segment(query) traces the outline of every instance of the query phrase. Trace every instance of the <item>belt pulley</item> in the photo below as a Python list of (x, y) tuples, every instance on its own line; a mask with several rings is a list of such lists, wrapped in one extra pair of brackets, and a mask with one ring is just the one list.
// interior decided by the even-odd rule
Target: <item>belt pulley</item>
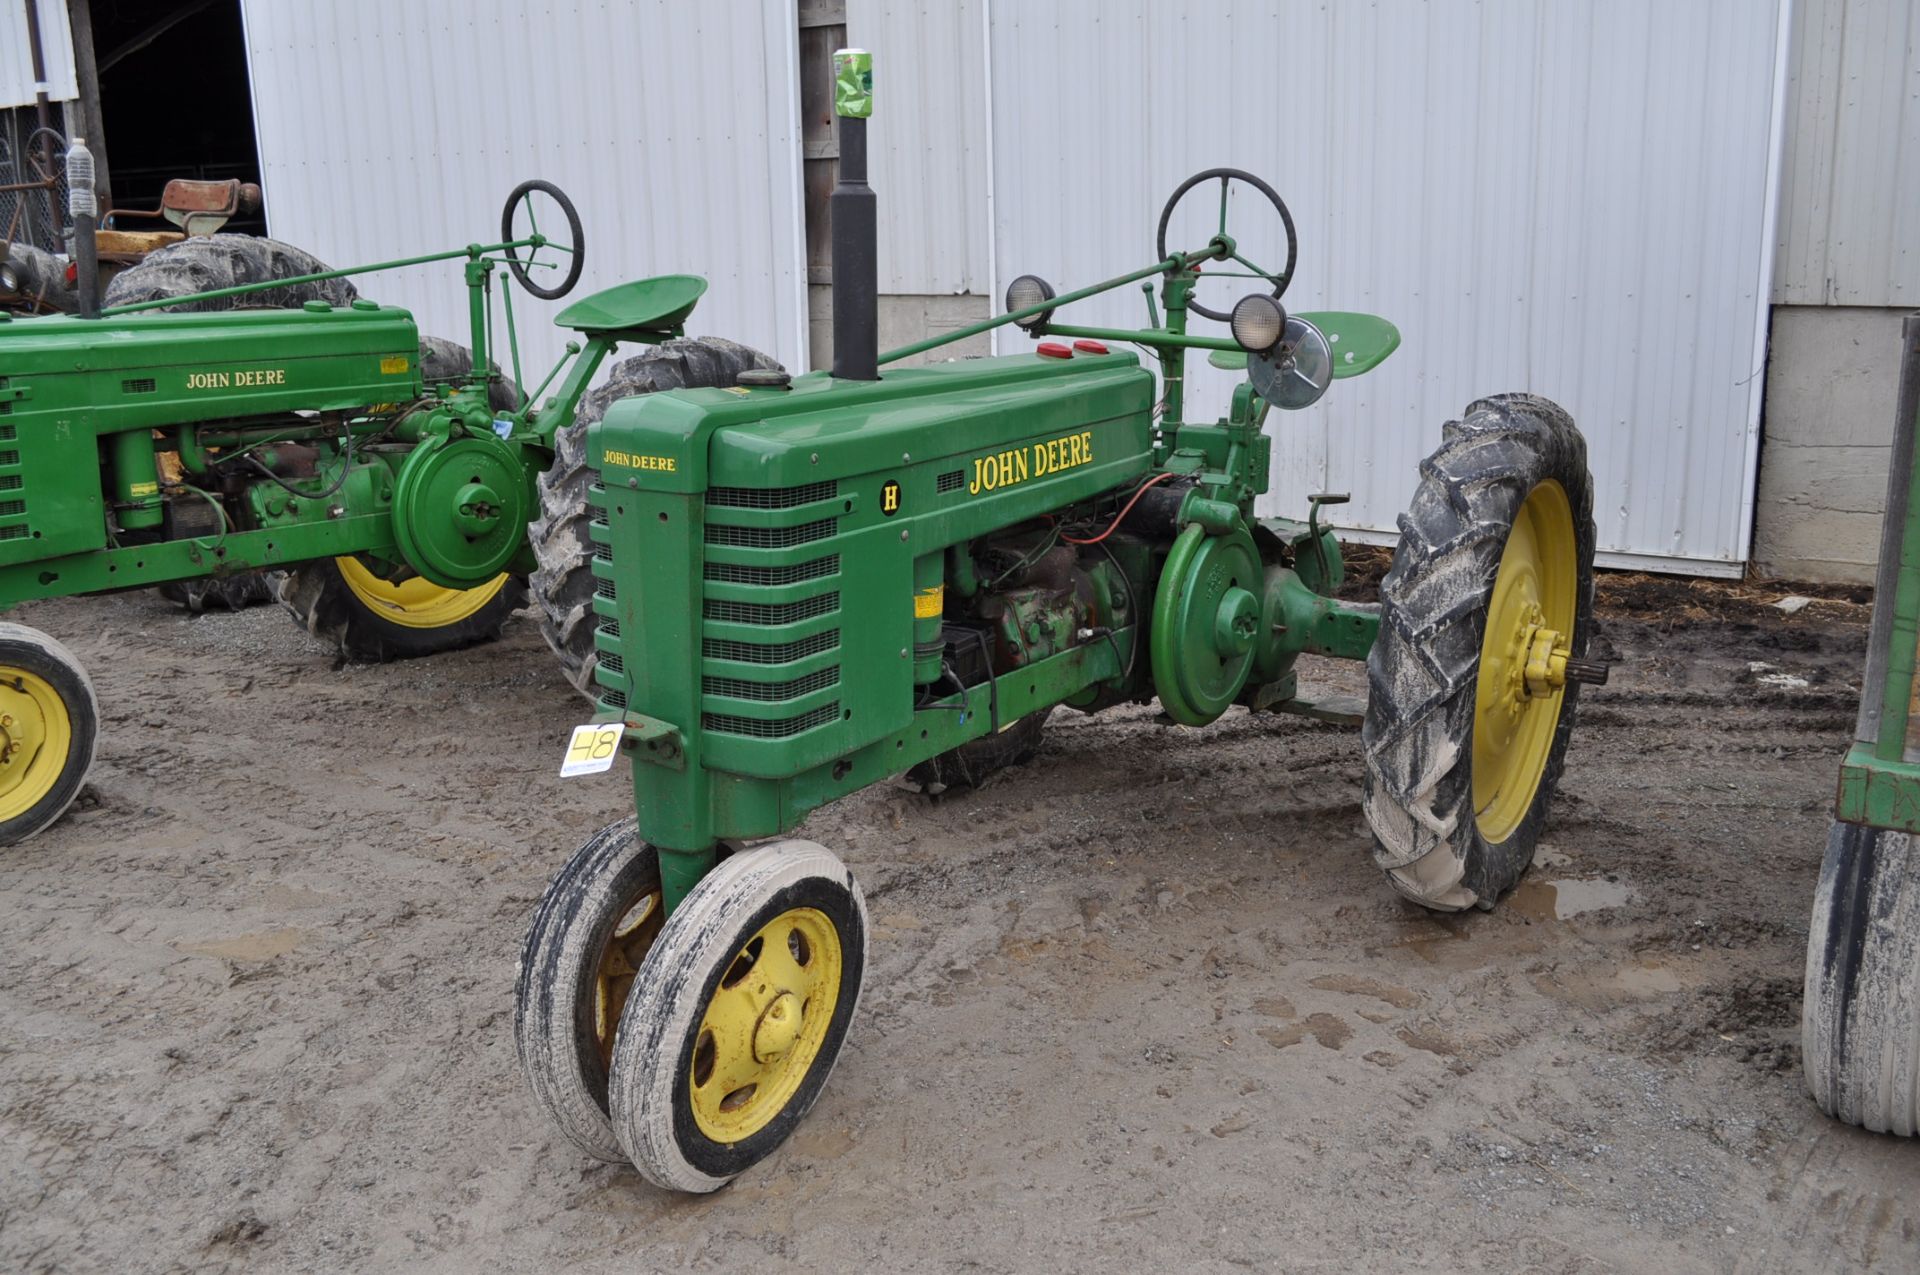
[(1155, 596), (1150, 648), (1155, 689), (1167, 713), (1176, 721), (1191, 726), (1205, 725), (1219, 717), (1238, 697), (1250, 674), (1260, 633), (1262, 574), (1261, 559), (1250, 537), (1243, 531), (1209, 537), (1197, 522), (1186, 527), (1170, 552)]
[(493, 436), (476, 434), (415, 448), (402, 463), (396, 484), (393, 513), (396, 538), (407, 563), (428, 580), (451, 588), (469, 588), (489, 581), (507, 565), (520, 546), (530, 511), (525, 464), (513, 448)]

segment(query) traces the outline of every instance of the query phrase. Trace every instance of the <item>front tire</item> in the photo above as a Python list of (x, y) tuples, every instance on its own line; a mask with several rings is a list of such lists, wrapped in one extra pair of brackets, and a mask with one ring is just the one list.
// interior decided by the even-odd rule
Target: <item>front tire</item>
[(1365, 757), (1364, 809), (1374, 836), (1374, 858), (1400, 893), (1436, 911), (1490, 906), (1516, 884), (1532, 860), (1573, 728), (1579, 686), (1572, 680), (1534, 679), (1530, 661), (1584, 656), (1592, 623), (1594, 528), (1585, 442), (1564, 410), (1544, 398), (1516, 393), (1478, 401), (1446, 429), (1443, 445), (1421, 466), (1422, 482), (1400, 525), (1401, 539), (1381, 588), (1381, 630), (1368, 658), (1370, 695), (1362, 732)]
[(94, 760), (98, 734), (98, 708), (93, 687), (83, 667), (67, 648), (42, 632), (14, 622), (0, 622), (0, 847), (24, 841), (55, 822), (78, 795)]
[(537, 1102), (573, 1144), (595, 1159), (615, 1163), (627, 1161), (608, 1115), (608, 1077), (617, 1029), (634, 980), (659, 933), (664, 915), (658, 852), (638, 837), (636, 818), (630, 816), (605, 827), (582, 846), (545, 891), (523, 946), (516, 982), (515, 1042), (519, 1061)]
[(1910, 833), (1833, 822), (1815, 898), (1807, 951), (1802, 1022), (1803, 1069), (1810, 1092), (1822, 1110), (1836, 1119), (1873, 1131), (1911, 1137), (1920, 1131), (1920, 854)]
[(669, 1190), (712, 1192), (780, 1147), (819, 1096), (843, 1045), (862, 987), (867, 955), (868, 918), (862, 893), (848, 869), (831, 853), (810, 841), (788, 840), (732, 856), (707, 873), (668, 918), (631, 991), (618, 1029), (609, 1088), (613, 1127), (632, 1164), (650, 1181)]

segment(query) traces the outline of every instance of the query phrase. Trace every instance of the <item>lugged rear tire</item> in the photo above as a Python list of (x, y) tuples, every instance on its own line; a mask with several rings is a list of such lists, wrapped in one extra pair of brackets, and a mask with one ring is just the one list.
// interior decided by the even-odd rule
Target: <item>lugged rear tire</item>
[(673, 339), (614, 366), (607, 380), (582, 397), (573, 422), (556, 436), (554, 464), (539, 477), (540, 515), (530, 524), (529, 533), (538, 563), (530, 579), (531, 593), (539, 608), (542, 633), (574, 688), (591, 700), (598, 698), (593, 675), (600, 659), (593, 640), (599, 626), (591, 605), (597, 586), (590, 567), (594, 547), (588, 532), (594, 514), (586, 499), (594, 476), (586, 457), (587, 428), (602, 419), (613, 403), (631, 397), (672, 389), (733, 386), (740, 372), (753, 368), (779, 368), (777, 361), (749, 347), (720, 337)]
[(1445, 429), (1443, 445), (1421, 465), (1421, 484), (1400, 523), (1400, 540), (1382, 586), (1380, 633), (1368, 657), (1370, 695), (1362, 733), (1365, 756), (1364, 810), (1374, 835), (1374, 857), (1398, 892), (1435, 911), (1490, 906), (1516, 884), (1531, 862), (1562, 767), (1577, 708), (1579, 683), (1567, 682), (1549, 735), (1540, 736), (1545, 760), (1509, 829), (1490, 839), (1476, 810), (1474, 784), (1476, 704), (1489, 605), (1513, 527), (1537, 489), (1556, 482), (1564, 494), (1574, 562), (1571, 655), (1584, 656), (1591, 627), (1594, 539), (1592, 488), (1584, 440), (1565, 411), (1542, 397), (1513, 393), (1478, 401)]
[[(331, 268), (300, 248), (268, 238), (226, 233), (189, 238), (161, 249), (114, 276), (102, 299), (108, 307), (157, 300), (271, 280), (325, 272)], [(190, 302), (161, 309), (166, 313), (226, 311), (243, 302), (245, 308), (296, 308), (313, 299), (337, 306), (349, 305), (360, 294), (348, 279), (338, 278), (263, 290), (240, 297)]]
[(1803, 1070), (1812, 1098), (1831, 1117), (1869, 1130), (1909, 1137), (1920, 1131), (1920, 855), (1910, 834), (1834, 821), (1831, 828), (1814, 904), (1807, 951), (1802, 1022)]
[(488, 584), (461, 593), (475, 595), (473, 608), (443, 622), (407, 622), (401, 609), (370, 602), (364, 594), (368, 582), (356, 576), (352, 582), (346, 573), (355, 572), (355, 559), (320, 559), (285, 574), (280, 583), (279, 599), (302, 628), (333, 647), (344, 660), (379, 662), (438, 654), (496, 640), (512, 614), (527, 604), (527, 586), (523, 577), (506, 572)]
[(1047, 721), (1051, 714), (1051, 708), (1030, 713), (1005, 726), (1000, 730), (972, 740), (927, 759), (911, 768), (906, 775), (907, 780), (926, 794), (936, 796), (945, 791), (980, 788), (994, 775), (1012, 766), (1029, 761), (1040, 750)]

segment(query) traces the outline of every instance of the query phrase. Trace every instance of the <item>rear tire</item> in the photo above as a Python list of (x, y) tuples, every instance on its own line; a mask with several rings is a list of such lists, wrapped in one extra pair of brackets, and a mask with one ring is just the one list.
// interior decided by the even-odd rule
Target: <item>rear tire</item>
[(1920, 853), (1909, 833), (1833, 822), (1815, 898), (1807, 952), (1802, 1023), (1803, 1069), (1813, 1099), (1828, 1116), (1869, 1130), (1909, 1137), (1920, 1131)]
[(1012, 766), (1029, 761), (1041, 749), (1046, 723), (1052, 712), (1050, 708), (1027, 714), (999, 731), (969, 741), (917, 764), (907, 772), (907, 780), (927, 795), (939, 795), (942, 791), (980, 788), (994, 775)]
[[(223, 233), (205, 237), (192, 237), (161, 249), (116, 275), (104, 292), (104, 303), (107, 307), (158, 300), (248, 284), (325, 272), (331, 268), (302, 249), (269, 238)], [(242, 296), (190, 302), (162, 309), (168, 313), (224, 311), (241, 308), (296, 308), (314, 299), (336, 306), (348, 305), (360, 294), (348, 279), (338, 278), (263, 290)]]
[[(1529, 867), (1564, 761), (1581, 687), (1569, 680), (1559, 692), (1500, 707), (1510, 722), (1507, 738), (1525, 754), (1525, 766), (1514, 766), (1503, 744), (1490, 759), (1477, 731), (1488, 731), (1478, 704), (1491, 609), (1501, 598), (1502, 578), (1550, 581), (1552, 606), (1565, 612), (1545, 627), (1559, 632), (1570, 623), (1570, 655), (1583, 657), (1591, 628), (1594, 539), (1592, 488), (1584, 441), (1565, 411), (1542, 397), (1515, 393), (1478, 401), (1446, 428), (1444, 444), (1421, 466), (1422, 482), (1400, 523), (1400, 540), (1382, 587), (1380, 632), (1368, 657), (1369, 699), (1362, 734), (1365, 755), (1364, 810), (1374, 835), (1374, 858), (1401, 894), (1436, 911), (1491, 906)], [(1518, 525), (1534, 526), (1550, 510), (1554, 553), (1531, 570), (1509, 577), (1506, 554)], [(1497, 775), (1511, 775), (1492, 799), (1479, 789)], [(1476, 786), (1475, 766), (1490, 763)], [(1511, 674), (1510, 660), (1491, 676)]]
[(554, 464), (538, 478), (541, 512), (528, 529), (538, 564), (530, 579), (531, 592), (539, 608), (542, 633), (574, 688), (591, 700), (599, 698), (593, 677), (600, 659), (593, 639), (600, 625), (591, 605), (597, 586), (590, 567), (594, 547), (588, 532), (595, 515), (586, 498), (595, 477), (586, 457), (587, 431), (614, 403), (627, 398), (673, 389), (734, 386), (741, 370), (779, 367), (777, 361), (751, 348), (719, 337), (673, 339), (614, 366), (607, 380), (582, 397), (573, 422), (554, 438)]
[[(279, 600), (307, 632), (331, 645), (345, 660), (379, 662), (437, 654), (496, 640), (512, 614), (527, 603), (527, 588), (523, 578), (507, 572), (485, 585), (467, 590), (442, 589), (416, 577), (397, 586), (384, 583), (354, 557), (315, 561), (286, 573), (279, 584)], [(421, 602), (411, 597), (414, 591), (427, 595)]]

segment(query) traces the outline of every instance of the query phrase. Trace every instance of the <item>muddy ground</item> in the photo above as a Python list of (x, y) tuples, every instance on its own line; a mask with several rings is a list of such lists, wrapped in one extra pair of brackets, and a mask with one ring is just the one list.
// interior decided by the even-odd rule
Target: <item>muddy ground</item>
[[(969, 797), (937, 802), (881, 786), (815, 814), (803, 832), (839, 850), (864, 880), (877, 930), (872, 975), (849, 1048), (820, 1104), (788, 1147), (715, 1197), (673, 1198), (574, 1152), (534, 1112), (514, 1067), (510, 1008), (517, 944), (547, 877), (579, 841), (626, 806), (620, 775), (562, 782), (555, 775), (566, 728), (583, 715), (525, 616), (493, 647), (426, 662), (342, 669), (276, 610), (188, 619), (149, 594), (35, 605), (21, 617), (67, 640), (92, 670), (106, 717), (100, 763), (76, 811), (0, 864), (0, 1270), (616, 1269), (1789, 1271), (1920, 1268), (1920, 1147), (1827, 1123), (1803, 1095), (1795, 1043), (1805, 927), (1838, 759), (1851, 726), (1867, 609), (1843, 591), (1790, 616), (1767, 605), (1783, 591), (1606, 577), (1601, 612), (1622, 667), (1585, 703), (1549, 841), (1531, 879), (1496, 912), (1440, 918), (1401, 903), (1369, 864), (1354, 730), (1236, 712), (1206, 732), (1158, 725), (1149, 709), (1058, 719), (1042, 757)], [(1355, 667), (1319, 664), (1308, 679), (1359, 688)]]

